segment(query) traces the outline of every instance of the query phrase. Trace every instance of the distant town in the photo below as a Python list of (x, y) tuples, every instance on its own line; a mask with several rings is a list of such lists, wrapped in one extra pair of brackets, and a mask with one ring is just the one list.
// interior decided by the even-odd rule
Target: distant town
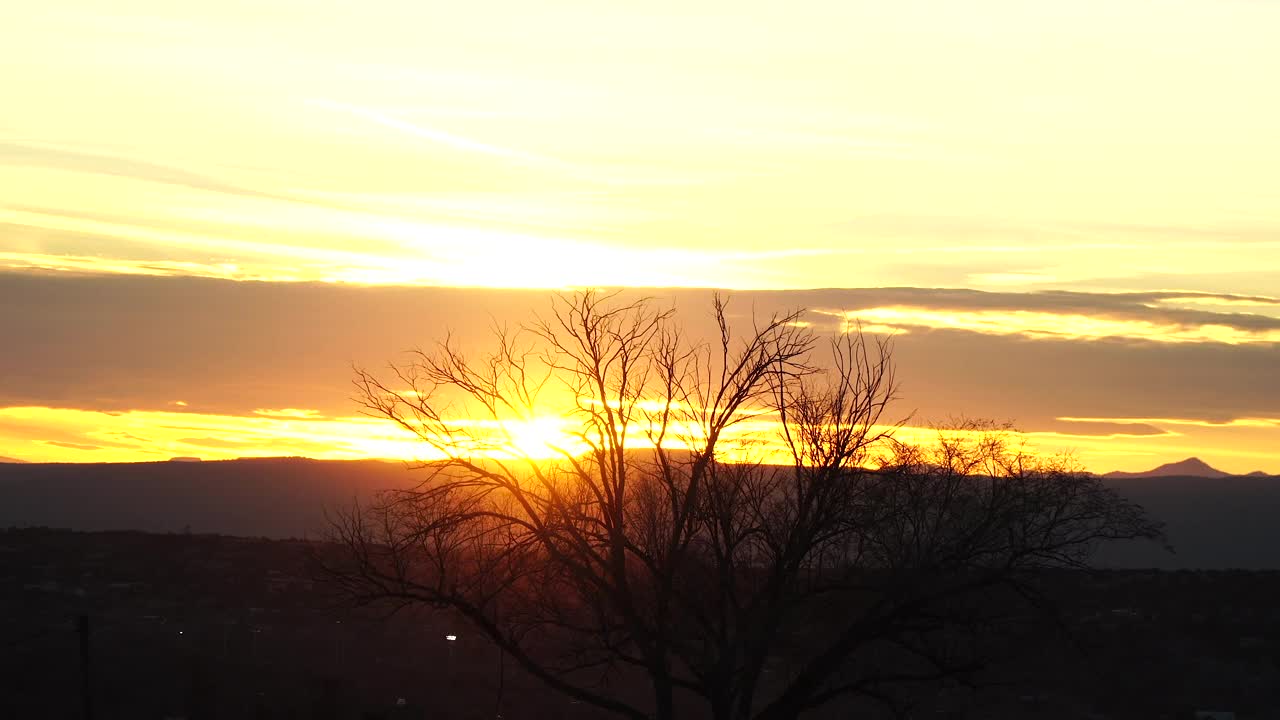
[[(98, 717), (153, 718), (493, 718), (502, 703), (502, 718), (606, 717), (549, 692), (508, 664), (500, 671), (498, 653), (445, 613), (406, 611), (388, 618), (384, 610), (353, 608), (340, 603), (314, 575), (313, 561), (324, 543), (183, 533), (83, 532), (45, 528), (0, 530), (0, 670), (9, 681), (0, 696), (0, 717), (75, 717), (81, 702), (79, 618), (87, 623), (91, 695)], [(1229, 711), (1239, 718), (1275, 718), (1280, 699), (1280, 571), (1064, 571), (1047, 579), (1060, 613), (1042, 620), (1043, 646), (989, 670), (990, 687), (951, 686), (921, 700), (917, 717), (980, 718), (1194, 718), (1197, 711)]]

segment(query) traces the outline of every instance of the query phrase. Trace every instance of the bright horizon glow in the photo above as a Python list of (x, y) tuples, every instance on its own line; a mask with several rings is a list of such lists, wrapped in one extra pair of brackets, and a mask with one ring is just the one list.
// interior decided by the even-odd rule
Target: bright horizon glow
[[(213, 460), (247, 457), (300, 456), (326, 460), (378, 459), (382, 460), (429, 461), (444, 457), (420, 439), (387, 421), (361, 417), (327, 417), (305, 410), (261, 410), (251, 416), (214, 415), (188, 412), (133, 411), (107, 414), (69, 409), (29, 407), (0, 409), (0, 423), (22, 423), (30, 437), (0, 438), (0, 456), (31, 462), (143, 462), (193, 456)], [(1070, 452), (1088, 469), (1100, 472), (1114, 470), (1138, 471), (1194, 455), (1227, 472), (1242, 474), (1258, 470), (1280, 474), (1274, 453), (1263, 443), (1280, 429), (1280, 418), (1245, 418), (1218, 423), (1172, 418), (1060, 418), (1071, 423), (1147, 424), (1160, 430), (1152, 435), (1115, 433), (1096, 435), (1041, 431), (1019, 433), (1035, 451), (1050, 454)], [(523, 422), (456, 421), (459, 427), (482, 431), (476, 437), (487, 437), (491, 442), (477, 452), (477, 459), (557, 459), (586, 451), (563, 418), (541, 417)], [(788, 462), (773, 420), (741, 422), (721, 446), (726, 458)], [(926, 443), (937, 436), (934, 428), (905, 425), (896, 436), (905, 442)], [(627, 444), (634, 449), (652, 448), (640, 427), (633, 427)], [(744, 433), (765, 443), (741, 447), (738, 443)], [(669, 450), (685, 447), (677, 440), (671, 440)]]

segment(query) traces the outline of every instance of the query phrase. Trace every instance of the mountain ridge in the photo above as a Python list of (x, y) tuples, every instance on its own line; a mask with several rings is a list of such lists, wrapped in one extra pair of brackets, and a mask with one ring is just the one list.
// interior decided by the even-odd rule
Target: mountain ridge
[[(1147, 471), (1132, 472), (1116, 471), (1105, 473), (1101, 477), (1109, 479), (1142, 478), (1175, 477), (1194, 477), (1215, 479), (1229, 477), (1234, 475), (1212, 467), (1198, 457), (1191, 457), (1184, 460), (1163, 464)], [(1266, 476), (1260, 471), (1249, 474), (1253, 476)]]
[[(245, 537), (328, 538), (333, 513), (376, 501), (380, 490), (409, 489), (425, 478), (402, 463), (367, 460), (319, 460), (300, 458), (255, 458), (191, 463), (164, 461), (140, 463), (0, 464), (0, 527), (52, 527), (88, 531), (122, 530), (211, 533)], [(1182, 569), (1280, 569), (1280, 527), (1272, 519), (1280, 515), (1280, 482), (1269, 476), (1219, 478), (1170, 476), (1154, 480), (1101, 478), (1106, 487), (1145, 508), (1153, 518), (1166, 523), (1167, 538), (1177, 554), (1166, 553), (1158, 542), (1113, 543), (1099, 549), (1093, 560), (1100, 567)]]

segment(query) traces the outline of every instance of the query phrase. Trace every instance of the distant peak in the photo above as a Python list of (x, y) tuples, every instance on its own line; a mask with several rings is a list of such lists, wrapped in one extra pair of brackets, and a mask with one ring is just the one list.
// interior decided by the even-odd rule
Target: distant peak
[(1213, 478), (1228, 477), (1229, 473), (1218, 470), (1209, 465), (1198, 457), (1191, 457), (1181, 461), (1161, 465), (1151, 470), (1142, 472), (1113, 472), (1105, 474), (1104, 477), (1113, 478), (1135, 478), (1156, 477), (1187, 476)]

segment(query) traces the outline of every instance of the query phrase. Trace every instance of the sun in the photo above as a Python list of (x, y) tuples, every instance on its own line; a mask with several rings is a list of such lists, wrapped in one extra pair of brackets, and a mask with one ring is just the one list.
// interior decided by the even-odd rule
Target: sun
[(584, 449), (581, 444), (569, 431), (564, 420), (553, 417), (542, 417), (516, 421), (502, 422), (503, 444), (510, 448), (512, 454), (524, 457), (543, 459), (559, 457), (565, 453), (580, 454)]

